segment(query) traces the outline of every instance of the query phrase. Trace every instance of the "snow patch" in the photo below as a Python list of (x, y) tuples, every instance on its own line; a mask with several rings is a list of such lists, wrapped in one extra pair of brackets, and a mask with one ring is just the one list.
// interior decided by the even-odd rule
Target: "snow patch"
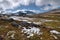
[(60, 32), (59, 32), (55, 30), (52, 30), (50, 31), (51, 33), (60, 34)]
[(22, 32), (26, 33), (28, 35), (29, 33), (29, 36), (26, 37), (28, 38), (34, 35), (34, 34), (41, 35), (43, 33), (39, 31), (41, 30), (40, 29), (35, 27), (30, 27), (30, 29), (28, 29), (24, 27), (23, 26)]

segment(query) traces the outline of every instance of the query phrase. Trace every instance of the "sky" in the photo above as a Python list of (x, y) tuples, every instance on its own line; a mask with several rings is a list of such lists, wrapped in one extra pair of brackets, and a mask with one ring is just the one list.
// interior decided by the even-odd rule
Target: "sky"
[(13, 12), (24, 11), (28, 11), (26, 10), (35, 12), (39, 13), (46, 12), (53, 9), (60, 8), (60, 0), (0, 0), (0, 11), (9, 12)]

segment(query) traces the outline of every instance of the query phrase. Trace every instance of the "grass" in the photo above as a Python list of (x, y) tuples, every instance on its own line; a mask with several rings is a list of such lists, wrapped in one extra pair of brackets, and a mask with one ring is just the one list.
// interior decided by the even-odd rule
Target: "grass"
[(60, 27), (60, 22), (45, 22), (46, 27), (47, 26), (54, 27), (55, 28)]
[[(28, 39), (26, 38), (26, 34), (25, 36), (21, 31), (21, 29), (16, 28), (11, 25), (11, 22), (7, 22), (3, 21), (0, 20), (0, 35), (4, 35), (5, 39), (6, 40), (10, 40), (10, 39), (6, 37), (7, 32), (11, 31), (15, 31), (16, 33), (15, 32), (15, 37), (16, 39), (15, 40), (56, 40), (54, 38), (49, 35), (51, 35), (49, 31), (51, 31), (49, 29), (41, 28), (41, 30), (43, 33), (44, 34), (37, 36), (39, 35), (34, 35), (34, 36)], [(58, 31), (60, 31), (60, 28), (57, 27), (60, 27), (60, 22), (46, 22), (45, 21), (44, 26), (50, 27), (48, 26), (52, 27)], [(47, 18), (46, 16), (46, 19), (59, 20), (60, 20), (60, 18), (56, 17), (52, 18), (52, 17)], [(38, 22), (40, 21), (40, 18), (35, 18), (37, 19), (33, 21)], [(15, 21), (15, 22), (20, 23), (19, 21)], [(6, 28), (6, 26), (7, 26), (7, 27)], [(41, 39), (42, 38), (44, 39)]]

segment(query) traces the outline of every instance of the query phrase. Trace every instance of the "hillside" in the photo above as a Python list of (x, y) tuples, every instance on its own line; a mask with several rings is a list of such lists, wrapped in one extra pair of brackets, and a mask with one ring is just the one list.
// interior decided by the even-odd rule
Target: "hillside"
[[(1, 14), (0, 17), (0, 40), (60, 40), (60, 12), (56, 12), (55, 10), (51, 10), (51, 11), (45, 13), (37, 14), (33, 13), (35, 12), (27, 11), (27, 13), (19, 12), (12, 14), (12, 13), (8, 15), (6, 14)], [(28, 16), (25, 14), (30, 14)], [(17, 16), (17, 14), (18, 14), (18, 15)], [(33, 14), (35, 15), (32, 15)], [(3, 15), (3, 16), (2, 17), (2, 15)], [(10, 16), (9, 17), (9, 15), (10, 15)]]

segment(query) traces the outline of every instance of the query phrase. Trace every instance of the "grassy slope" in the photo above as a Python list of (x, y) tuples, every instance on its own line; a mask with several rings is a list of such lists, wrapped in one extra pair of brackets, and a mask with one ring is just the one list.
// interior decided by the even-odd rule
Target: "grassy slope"
[[(21, 29), (19, 29), (12, 26), (11, 26), (11, 24), (10, 24), (11, 22), (0, 21), (0, 35), (5, 35), (5, 40), (6, 40), (6, 39), (9, 40), (9, 39), (7, 39), (6, 34), (7, 32), (12, 30), (16, 31), (16, 36), (15, 37), (16, 37), (16, 40), (41, 40), (40, 38), (42, 37), (43, 39), (42, 40), (56, 40), (54, 38), (50, 36), (49, 29), (41, 28), (41, 31), (43, 31), (43, 35), (38, 36), (38, 35), (35, 35), (29, 39), (26, 38), (26, 36), (23, 33), (21, 33)], [(44, 17), (43, 15), (41, 16), (40, 15), (38, 16), (37, 14), (36, 16), (33, 17), (37, 17), (37, 20), (36, 21), (39, 21), (40, 20), (40, 18), (43, 18), (43, 19), (52, 19), (52, 20), (57, 20), (60, 21), (60, 16), (57, 15), (49, 15), (47, 17)], [(60, 31), (60, 28), (57, 28), (60, 27), (60, 22), (46, 22), (44, 23), (44, 26), (49, 26), (52, 27), (58, 31)], [(19, 23), (19, 22), (16, 22)], [(46, 16), (46, 15), (45, 15)], [(39, 18), (39, 19), (38, 18)], [(60, 39), (59, 40), (60, 40)]]

